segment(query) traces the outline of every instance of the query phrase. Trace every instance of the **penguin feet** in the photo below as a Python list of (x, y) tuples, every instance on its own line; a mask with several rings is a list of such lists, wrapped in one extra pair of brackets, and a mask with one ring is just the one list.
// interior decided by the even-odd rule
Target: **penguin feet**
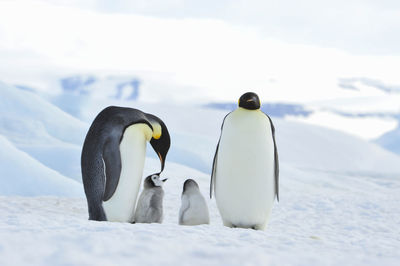
[(252, 229), (257, 230), (259, 230), (264, 231), (266, 226), (266, 224), (257, 224), (259, 225), (254, 225), (256, 226), (252, 227)]
[(223, 220), (223, 221), (223, 225), (227, 227), (235, 228), (237, 227), (230, 222), (225, 220)]
[(223, 220), (224, 227), (225, 226), (232, 228), (242, 228), (247, 229), (260, 230), (264, 230), (265, 228), (265, 224), (246, 225), (242, 224), (234, 224), (228, 221)]
[(264, 230), (264, 226), (262, 225), (238, 225), (230, 223), (228, 223), (224, 222), (224, 225), (228, 227), (235, 228), (251, 229), (254, 230)]
[(260, 226), (256, 225), (252, 225), (254, 226), (246, 226), (240, 227), (246, 229), (258, 230), (262, 230)]

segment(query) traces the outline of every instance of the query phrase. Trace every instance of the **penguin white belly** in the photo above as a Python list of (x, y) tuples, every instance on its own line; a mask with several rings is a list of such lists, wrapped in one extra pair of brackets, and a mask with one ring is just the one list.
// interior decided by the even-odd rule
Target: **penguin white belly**
[(145, 124), (134, 124), (125, 129), (122, 140), (119, 145), (121, 157), (121, 172), (117, 188), (111, 198), (103, 203), (103, 207), (108, 221), (125, 222), (131, 222), (133, 221), (136, 202), (142, 178), (146, 151), (146, 141), (150, 140), (152, 135), (152, 130)]
[(228, 116), (225, 120), (219, 145), (217, 161), (215, 190), (216, 194), (216, 201), (225, 224), (232, 224), (239, 227), (255, 227), (264, 228), (268, 220), (274, 200), (275, 194), (274, 159), (274, 145), (272, 136), (271, 127), (268, 117), (260, 111), (250, 111), (239, 108)]

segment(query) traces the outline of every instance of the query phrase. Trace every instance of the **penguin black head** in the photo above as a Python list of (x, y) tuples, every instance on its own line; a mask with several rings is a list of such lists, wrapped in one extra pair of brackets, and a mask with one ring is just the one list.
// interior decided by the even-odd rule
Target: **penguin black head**
[(161, 164), (161, 169), (160, 174), (164, 169), (166, 157), (170, 147), (170, 136), (167, 128), (165, 124), (158, 118), (154, 116), (148, 114), (148, 116), (151, 116), (161, 127), (161, 134), (159, 138), (153, 138), (149, 141), (154, 150), (157, 154), (160, 160)]
[(145, 189), (157, 187), (161, 187), (163, 184), (167, 179), (161, 180), (159, 174), (153, 174), (148, 176), (147, 176), (144, 181), (144, 187)]
[(193, 188), (197, 188), (197, 189), (199, 188), (197, 182), (192, 179), (188, 179), (184, 182), (183, 186), (183, 190), (182, 194), (183, 193), (188, 189)]
[(259, 98), (257, 94), (252, 92), (247, 92), (240, 97), (239, 102), (239, 107), (250, 110), (255, 110), (260, 109), (261, 105)]

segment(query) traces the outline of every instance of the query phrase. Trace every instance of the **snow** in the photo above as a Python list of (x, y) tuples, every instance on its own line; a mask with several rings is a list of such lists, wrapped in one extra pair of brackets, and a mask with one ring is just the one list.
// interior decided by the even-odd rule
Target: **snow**
[(392, 153), (374, 144), (353, 136), (337, 131), (317, 126), (313, 126), (300, 123), (274, 119), (275, 126), (279, 132), (276, 137), (281, 161), (300, 168), (334, 171), (340, 173), (347, 173), (351, 172), (364, 173), (400, 173), (399, 156)]
[(81, 184), (66, 177), (47, 167), (31, 157), (27, 154), (19, 150), (10, 143), (5, 137), (0, 135), (0, 195), (19, 195), (30, 196), (47, 195), (70, 196), (83, 196), (83, 190)]
[(0, 87), (2, 99), (0, 109), (2, 114), (1, 118), (2, 125), (1, 130), (3, 133), (9, 131), (13, 133), (12, 137), (16, 141), (21, 142), (26, 141), (26, 136), (30, 137), (29, 144), (34, 140), (43, 141), (43, 139), (54, 142), (59, 141), (82, 145), (82, 137), (77, 133), (85, 134), (87, 127), (83, 122), (67, 114), (32, 92), (21, 90), (0, 82)]
[(389, 132), (396, 128), (399, 122), (396, 119), (388, 117), (380, 117), (378, 113), (378, 115), (372, 114), (364, 116), (360, 115), (353, 115), (351, 114), (347, 115), (339, 114), (335, 112), (318, 110), (318, 111), (306, 117), (299, 116), (295, 117), (286, 117), (293, 121), (303, 122), (316, 125), (343, 131), (349, 134), (357, 136), (361, 136), (367, 140), (371, 140), (380, 137), (382, 133)]
[[(400, 154), (400, 123), (399, 125), (399, 126), (393, 130), (385, 134), (378, 139), (377, 138), (376, 143), (389, 150), (398, 154)], [(400, 122), (400, 118), (399, 121)]]
[(27, 153), (34, 158), (44, 164), (49, 166), (60, 173), (76, 180), (81, 180), (80, 171), (80, 157), (81, 147), (87, 130), (89, 125), (70, 115), (64, 112), (32, 92), (22, 90), (0, 82), (1, 101), (0, 102), (0, 133), (13, 143), (17, 148)]
[[(173, 163), (168, 163), (163, 177), (170, 177), (165, 185), (165, 216), (163, 224), (131, 224), (87, 221), (86, 199), (80, 198), (46, 197), (0, 197), (0, 265), (168, 265), (376, 265), (397, 265), (400, 257), (398, 248), (400, 243), (398, 226), (400, 219), (398, 208), (400, 182), (398, 177), (384, 176), (375, 177), (359, 175), (343, 175), (320, 171), (304, 171), (282, 164), (281, 201), (275, 205), (267, 231), (257, 231), (246, 229), (232, 229), (223, 226), (213, 199), (208, 201), (211, 221), (211, 225), (189, 226), (178, 226), (178, 215), (182, 185), (186, 178), (194, 178), (198, 183), (203, 194), (207, 194), (209, 176), (195, 170)], [(157, 160), (149, 159), (147, 172), (158, 164)]]

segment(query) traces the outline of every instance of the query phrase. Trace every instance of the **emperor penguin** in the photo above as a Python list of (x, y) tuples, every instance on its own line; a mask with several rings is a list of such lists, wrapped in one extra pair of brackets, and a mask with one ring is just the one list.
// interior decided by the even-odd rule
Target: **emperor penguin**
[(162, 188), (163, 183), (168, 179), (161, 180), (159, 174), (154, 174), (147, 177), (144, 181), (144, 188), (138, 200), (134, 218), (134, 223), (161, 223), (163, 219), (163, 200), (164, 192)]
[(209, 224), (209, 213), (208, 209), (207, 204), (199, 189), (198, 183), (192, 179), (188, 179), (184, 182), (183, 189), (181, 200), (181, 205), (179, 213), (179, 225), (192, 225)]
[(101, 111), (94, 120), (87, 133), (83, 146), (81, 157), (81, 167), (83, 183), (88, 205), (89, 220), (124, 222), (133, 222), (134, 212), (139, 189), (141, 183), (146, 152), (146, 145), (148, 141), (158, 156), (161, 163), (161, 173), (164, 169), (165, 161), (170, 145), (170, 137), (167, 127), (161, 119), (151, 114), (145, 113), (137, 109), (111, 106)]
[(267, 224), (275, 198), (279, 201), (279, 165), (274, 126), (270, 117), (260, 110), (261, 105), (258, 95), (252, 92), (247, 92), (240, 97), (237, 109), (227, 114), (224, 119), (221, 128), (221, 133), (214, 157), (210, 186), (210, 198), (214, 190), (217, 206), (225, 226), (232, 227), (251, 228), (259, 230), (264, 230)]

